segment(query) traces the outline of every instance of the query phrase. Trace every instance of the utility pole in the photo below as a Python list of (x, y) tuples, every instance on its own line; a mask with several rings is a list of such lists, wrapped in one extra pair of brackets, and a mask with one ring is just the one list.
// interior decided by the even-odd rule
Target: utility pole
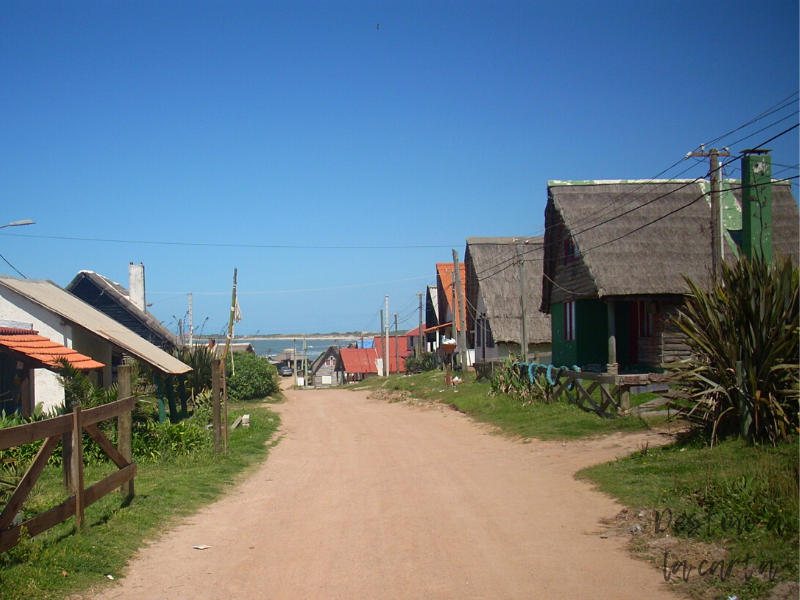
[(308, 387), (308, 374), (307, 351), (307, 341), (305, 337), (303, 339), (303, 358), (302, 360), (304, 376), (304, 383), (303, 387), (306, 388)]
[(423, 310), (423, 306), (422, 293), (418, 293), (417, 295), (419, 298), (419, 336), (416, 349), (417, 353), (417, 358), (420, 359), (424, 351), (424, 339), (425, 331), (424, 333)]
[(294, 384), (296, 387), (298, 382), (297, 375), (297, 364), (296, 343), (296, 339), (293, 339), (293, 347), (292, 358), (294, 365), (293, 374), (294, 372)]
[(385, 350), (384, 355), (385, 369), (384, 373), (387, 377), (390, 374), (389, 363), (389, 297), (387, 294), (385, 297), (385, 310), (384, 314), (385, 318), (384, 324), (385, 338)]
[(188, 296), (189, 302), (189, 344), (190, 348), (193, 348), (193, 328), (194, 330), (193, 323), (193, 294), (189, 292)]
[(700, 152), (692, 152), (689, 156), (698, 157), (708, 157), (710, 160), (710, 169), (709, 173), (710, 179), (711, 220), (712, 266), (712, 277), (715, 282), (718, 279), (721, 271), (722, 257), (722, 229), (720, 199), (720, 189), (719, 166), (718, 160), (720, 156), (727, 157), (731, 155), (725, 148), (722, 153), (717, 149), (711, 149), (706, 153), (704, 149)]
[(460, 268), (458, 252), (453, 248), (454, 273), (454, 277), (456, 288), (454, 291), (454, 296), (456, 308), (456, 312), (454, 316), (454, 322), (458, 318), (458, 328), (457, 333), (460, 350), (462, 370), (462, 379), (466, 379), (467, 367), (466, 329), (465, 320), (463, 291), (460, 274)]
[(527, 363), (528, 348), (527, 339), (526, 316), (526, 304), (525, 299), (526, 295), (525, 274), (523, 252), (523, 247), (526, 242), (521, 240), (517, 240), (516, 249), (517, 249), (518, 267), (520, 286), (521, 323), (521, 354), (523, 362)]
[(395, 333), (395, 351), (396, 367), (396, 371), (399, 375), (400, 372), (399, 355), (399, 349), (398, 342), (399, 344), (398, 333), (398, 313), (394, 313)]

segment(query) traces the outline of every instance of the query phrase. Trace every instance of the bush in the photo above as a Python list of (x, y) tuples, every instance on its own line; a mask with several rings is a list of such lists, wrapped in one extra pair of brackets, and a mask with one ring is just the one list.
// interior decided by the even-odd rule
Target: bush
[(190, 419), (176, 423), (165, 422), (159, 423), (150, 420), (135, 424), (132, 434), (132, 447), (135, 460), (157, 460), (177, 456), (184, 456), (201, 452), (207, 450), (211, 447), (211, 432), (198, 423)]
[(431, 353), (424, 353), (418, 358), (414, 355), (407, 356), (405, 360), (405, 367), (406, 373), (419, 373), (436, 370), (437, 367), (435, 354)]
[(720, 434), (739, 434), (752, 442), (767, 441), (774, 443), (790, 440), (798, 430), (798, 327), (798, 272), (789, 259), (778, 259), (774, 262), (743, 257), (733, 266), (723, 264), (721, 280), (705, 292), (687, 279), (690, 291), (685, 308), (676, 320), (677, 326), (684, 335), (693, 353), (692, 357), (672, 366), (691, 399), (690, 406), (682, 412), (685, 417), (706, 429), (713, 440)]
[(279, 389), (279, 379), (276, 367), (263, 358), (247, 352), (239, 353), (230, 353), (227, 363), (227, 387), (229, 399), (240, 401), (254, 399), (260, 399), (277, 393)]

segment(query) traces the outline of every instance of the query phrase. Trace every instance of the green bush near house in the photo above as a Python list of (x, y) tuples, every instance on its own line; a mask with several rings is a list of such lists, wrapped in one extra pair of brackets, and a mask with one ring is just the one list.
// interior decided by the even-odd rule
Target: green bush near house
[(247, 352), (230, 354), (227, 360), (227, 387), (229, 398), (236, 401), (241, 401), (264, 398), (276, 394), (279, 390), (279, 378), (276, 367), (263, 358)]

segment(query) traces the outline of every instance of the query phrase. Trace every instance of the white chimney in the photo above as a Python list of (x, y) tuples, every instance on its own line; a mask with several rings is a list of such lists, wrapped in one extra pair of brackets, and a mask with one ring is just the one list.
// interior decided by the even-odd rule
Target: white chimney
[(130, 298), (133, 303), (144, 312), (146, 312), (145, 280), (144, 267), (143, 263), (135, 264), (131, 262), (129, 265), (129, 288)]

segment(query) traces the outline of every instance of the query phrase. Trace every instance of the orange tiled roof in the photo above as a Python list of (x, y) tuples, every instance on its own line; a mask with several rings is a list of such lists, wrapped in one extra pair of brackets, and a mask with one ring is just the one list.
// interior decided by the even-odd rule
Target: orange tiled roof
[(13, 332), (7, 330), (0, 330), (0, 346), (25, 355), (41, 363), (47, 368), (53, 368), (59, 366), (60, 359), (65, 359), (73, 366), (81, 370), (89, 370), (102, 368), (106, 365), (57, 343), (32, 331), (21, 333)]
[[(452, 263), (437, 263), (436, 266), (437, 271), (447, 303), (455, 317), (454, 319), (456, 329), (460, 332), (460, 322), (458, 313), (453, 297), (455, 265)], [(466, 300), (466, 270), (465, 263), (460, 262), (459, 267), (462, 292), (462, 298)], [(439, 317), (444, 319), (444, 316)]]

